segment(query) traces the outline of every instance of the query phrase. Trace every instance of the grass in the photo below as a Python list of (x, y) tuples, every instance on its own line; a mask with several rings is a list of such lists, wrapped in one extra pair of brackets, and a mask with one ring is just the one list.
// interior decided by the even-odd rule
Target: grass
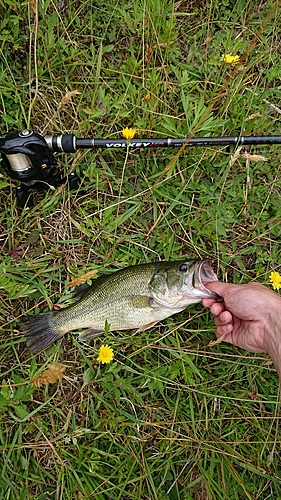
[[(17, 327), (17, 318), (27, 311), (37, 312), (69, 299), (68, 281), (91, 270), (108, 273), (122, 266), (189, 255), (211, 258), (220, 278), (242, 284), (254, 279), (268, 285), (271, 270), (280, 271), (280, 231), (281, 207), (280, 155), (278, 145), (237, 149), (223, 147), (187, 148), (176, 157), (176, 150), (110, 151), (96, 150), (57, 156), (64, 175), (75, 169), (82, 181), (78, 191), (70, 193), (67, 184), (55, 191), (34, 193), (35, 207), (23, 211), (16, 205), (15, 184), (3, 171), (0, 179), (1, 213), (1, 334), (0, 444), (1, 454), (0, 498), (12, 500), (75, 499), (83, 498), (112, 499), (232, 500), (281, 498), (279, 381), (268, 355), (253, 355), (224, 343), (209, 348), (208, 344), (214, 337), (213, 319), (199, 304), (149, 330), (133, 335), (123, 332), (107, 335), (106, 341), (115, 351), (115, 360), (106, 367), (95, 363), (102, 338), (82, 347), (73, 334), (40, 355), (31, 356)], [(237, 0), (180, 2), (153, 0), (129, 2), (47, 2), (9, 0), (0, 10), (1, 34), (1, 133), (28, 127), (43, 135), (70, 132), (82, 137), (120, 138), (123, 127), (136, 127), (138, 137), (183, 137), (194, 133), (198, 136), (280, 134), (280, 11), (275, 3)], [(30, 386), (27, 381), (53, 361), (66, 365), (66, 376), (61, 382), (40, 389)], [(220, 57), (225, 53), (244, 55), (239, 69), (222, 63)], [(258, 161), (253, 155), (265, 156)]]

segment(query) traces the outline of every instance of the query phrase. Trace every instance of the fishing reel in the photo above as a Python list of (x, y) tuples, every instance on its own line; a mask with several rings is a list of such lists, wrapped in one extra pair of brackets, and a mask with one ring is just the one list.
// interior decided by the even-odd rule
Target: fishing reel
[[(20, 207), (33, 206), (32, 190), (42, 191), (47, 189), (51, 186), (57, 187), (68, 180), (70, 189), (77, 189), (79, 184), (79, 179), (76, 174), (72, 174), (67, 178), (63, 178), (58, 170), (58, 165), (47, 142), (47, 137), (45, 138), (40, 135), (29, 130), (24, 130), (18, 133), (13, 132), (0, 136), (0, 143), (1, 163), (8, 176), (20, 182), (20, 186), (16, 188), (16, 195), (18, 203)], [(70, 152), (74, 152), (74, 150), (66, 147)], [(65, 134), (70, 136), (72, 134)]]

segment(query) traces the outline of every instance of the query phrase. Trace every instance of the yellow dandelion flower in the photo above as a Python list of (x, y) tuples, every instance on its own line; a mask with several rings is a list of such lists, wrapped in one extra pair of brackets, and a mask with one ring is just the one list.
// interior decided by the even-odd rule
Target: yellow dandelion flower
[(135, 134), (136, 134), (136, 130), (135, 129), (126, 127), (126, 128), (122, 130), (122, 134), (125, 138), (125, 139), (129, 141), (134, 138)]
[(239, 62), (240, 58), (241, 57), (237, 55), (233, 55), (230, 53), (228, 54), (224, 54), (222, 57), (222, 61), (227, 64), (235, 64)]
[(112, 361), (114, 356), (113, 349), (107, 345), (102, 345), (99, 350), (99, 355), (97, 359), (97, 361), (103, 363), (103, 364), (106, 363), (106, 364), (111, 362)]
[(278, 272), (272, 271), (269, 277), (274, 290), (279, 290), (281, 287), (281, 276)]

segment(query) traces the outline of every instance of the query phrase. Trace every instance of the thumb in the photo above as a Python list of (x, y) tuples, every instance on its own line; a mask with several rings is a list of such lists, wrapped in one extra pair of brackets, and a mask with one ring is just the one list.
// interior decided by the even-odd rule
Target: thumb
[(206, 288), (207, 288), (216, 293), (222, 297), (224, 297), (227, 292), (229, 292), (230, 287), (233, 287), (233, 284), (225, 283), (217, 281), (213, 281), (206, 284), (205, 283)]

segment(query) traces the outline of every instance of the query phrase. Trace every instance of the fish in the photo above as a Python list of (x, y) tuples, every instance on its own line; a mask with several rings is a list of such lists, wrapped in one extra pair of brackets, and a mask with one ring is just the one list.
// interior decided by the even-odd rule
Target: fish
[(206, 287), (206, 283), (219, 280), (207, 260), (188, 259), (179, 261), (162, 261), (130, 266), (116, 271), (108, 275), (103, 275), (93, 280), (92, 284), (81, 292), (76, 302), (60, 310), (24, 316), (20, 323), (20, 328), (26, 338), (26, 344), (32, 353), (36, 354), (44, 350), (68, 333), (72, 331), (83, 329), (78, 338), (79, 341), (87, 341), (102, 335), (107, 327), (108, 331), (125, 330), (134, 330), (141, 331), (153, 327), (156, 323), (184, 310), (189, 305), (199, 303), (204, 298), (219, 298), (217, 294)]

